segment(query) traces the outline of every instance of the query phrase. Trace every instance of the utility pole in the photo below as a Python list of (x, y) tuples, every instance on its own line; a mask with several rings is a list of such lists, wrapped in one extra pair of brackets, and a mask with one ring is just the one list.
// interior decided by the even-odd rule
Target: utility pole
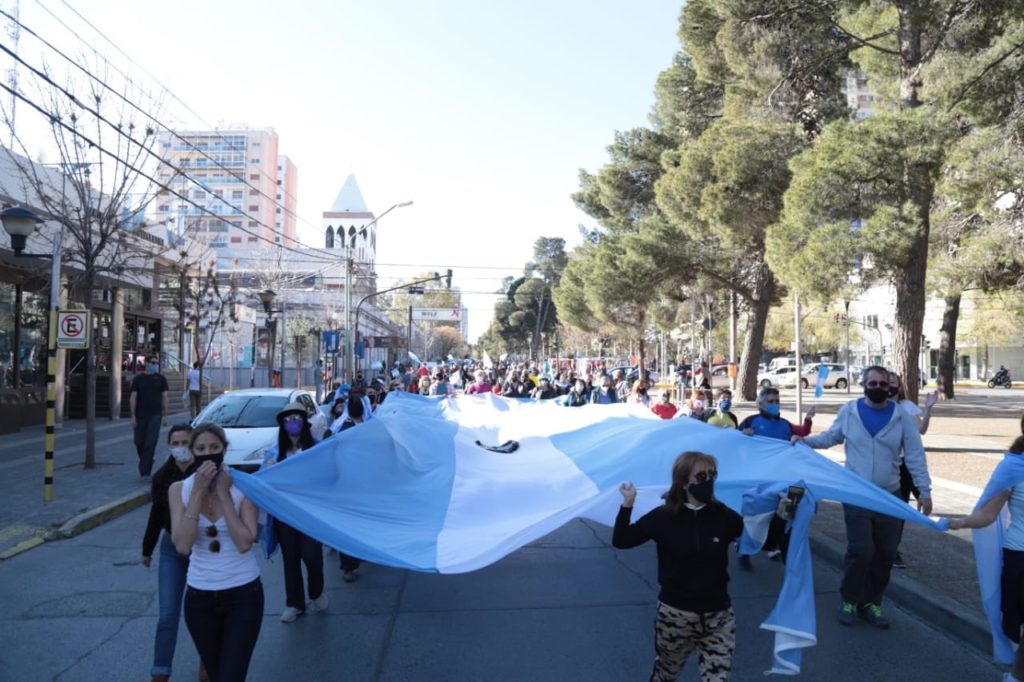
[(794, 293), (794, 300), (795, 340), (794, 342), (796, 359), (795, 369), (796, 377), (796, 423), (801, 423), (803, 414), (802, 395), (802, 359), (801, 355), (802, 351), (801, 342), (801, 306), (798, 294)]
[(735, 392), (737, 388), (737, 381), (738, 371), (737, 366), (737, 317), (736, 294), (734, 291), (730, 291), (729, 300), (730, 307), (729, 354), (729, 361), (732, 366), (730, 373), (730, 389)]
[(848, 396), (852, 391), (851, 385), (853, 380), (850, 361), (850, 327), (849, 308), (850, 304), (849, 300), (844, 300), (845, 314), (844, 318), (846, 350), (845, 357), (847, 376), (847, 390)]

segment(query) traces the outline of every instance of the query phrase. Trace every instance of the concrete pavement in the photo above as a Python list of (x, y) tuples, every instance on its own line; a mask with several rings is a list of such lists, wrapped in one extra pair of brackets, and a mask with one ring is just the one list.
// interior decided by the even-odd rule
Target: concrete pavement
[[(255, 682), (290, 680), (346, 680), (374, 682), (527, 681), (532, 682), (590, 680), (597, 682), (647, 679), (653, 657), (653, 620), (656, 591), (656, 558), (652, 544), (624, 552), (610, 547), (610, 528), (577, 520), (483, 570), (457, 575), (425, 574), (365, 565), (357, 583), (343, 583), (334, 554), (324, 554), (329, 611), (304, 615), (291, 625), (278, 622), (285, 602), (281, 561), (261, 562), (266, 596), (265, 616), (248, 678)], [(147, 511), (139, 508), (91, 532), (60, 542), (53, 542), (0, 563), (0, 663), (0, 679), (25, 681), (147, 680), (157, 615), (157, 567), (146, 570), (136, 562)], [(926, 620), (893, 605), (886, 609), (894, 627), (885, 633), (858, 622), (847, 629), (835, 621), (839, 572), (820, 560), (814, 573), (818, 644), (804, 652), (801, 679), (835, 682), (964, 680), (997, 682), (1001, 672), (982, 655), (932, 627)], [(759, 680), (771, 662), (772, 635), (758, 627), (776, 603), (783, 566), (760, 560), (754, 573), (741, 573), (732, 562), (730, 588), (738, 624), (733, 680)], [(186, 628), (181, 624), (172, 679), (194, 679), (198, 659)], [(699, 679), (693, 658), (680, 678), (689, 682)]]

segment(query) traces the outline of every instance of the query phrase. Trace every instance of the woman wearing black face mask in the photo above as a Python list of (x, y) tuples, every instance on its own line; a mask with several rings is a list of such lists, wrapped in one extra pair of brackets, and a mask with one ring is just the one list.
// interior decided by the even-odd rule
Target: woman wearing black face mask
[[(303, 585), (302, 564), (306, 567), (309, 596), (315, 611), (324, 611), (328, 606), (328, 598), (324, 590), (324, 578), (322, 548), (321, 543), (279, 520), (268, 515), (263, 531), (262, 544), (268, 557), (272, 555), (278, 543), (281, 549), (286, 591), (286, 605), (279, 620), (284, 623), (291, 623), (306, 610), (306, 590)], [(306, 410), (302, 404), (294, 402), (285, 406), (277, 415), (279, 429), (277, 446), (268, 452), (262, 468), (266, 468), (289, 457), (293, 457), (315, 445)]]
[(742, 517), (714, 498), (714, 482), (717, 476), (717, 463), (713, 456), (698, 452), (684, 452), (673, 465), (671, 488), (662, 496), (665, 502), (631, 525), (630, 518), (637, 491), (632, 482), (620, 485), (623, 503), (615, 522), (612, 543), (617, 548), (628, 549), (653, 539), (657, 546), (660, 591), (655, 625), (657, 654), (651, 680), (676, 680), (691, 651), (698, 649), (702, 680), (728, 680), (735, 643), (735, 620), (728, 591), (728, 547), (743, 531)]
[(244, 680), (262, 623), (264, 600), (259, 567), (252, 547), (257, 537), (257, 509), (232, 483), (231, 471), (221, 463), (228, 443), (222, 427), (208, 423), (198, 426), (192, 433), (189, 446), (198, 465), (194, 473), (183, 481), (173, 483), (169, 490), (172, 538), (178, 552), (190, 555), (184, 604), (185, 622), (210, 678), (217, 681)]

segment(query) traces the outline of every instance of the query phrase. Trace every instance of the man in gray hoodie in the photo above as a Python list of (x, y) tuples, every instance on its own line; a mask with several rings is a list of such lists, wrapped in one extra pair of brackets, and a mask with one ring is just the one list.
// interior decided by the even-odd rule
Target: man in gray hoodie
[[(887, 398), (889, 375), (885, 367), (873, 366), (864, 370), (864, 397), (849, 402), (842, 407), (831, 427), (821, 434), (804, 437), (794, 436), (792, 442), (801, 441), (812, 448), (823, 449), (845, 442), (846, 467), (861, 477), (898, 496), (900, 487), (899, 469), (901, 452), (915, 484), (921, 492), (917, 508), (926, 515), (932, 512), (931, 489), (925, 453), (917, 424), (911, 416)], [(849, 504), (843, 504), (848, 543), (845, 559), (845, 570), (840, 589), (842, 600), (838, 615), (839, 622), (849, 626), (858, 615), (872, 625), (887, 630), (890, 624), (882, 613), (881, 603), (890, 575), (899, 542), (900, 521), (892, 517)]]

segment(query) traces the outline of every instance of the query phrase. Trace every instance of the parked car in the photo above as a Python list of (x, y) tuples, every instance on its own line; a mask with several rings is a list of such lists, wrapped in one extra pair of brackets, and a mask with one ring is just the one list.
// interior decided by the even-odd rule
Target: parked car
[(297, 389), (244, 389), (223, 394), (211, 402), (192, 422), (193, 426), (213, 422), (226, 430), (229, 445), (223, 461), (228, 465), (250, 473), (258, 469), (268, 450), (275, 445), (279, 426), (276, 420), (277, 413), (290, 402), (298, 402), (306, 407), (314, 438), (321, 439), (328, 425), (324, 415), (315, 405), (314, 397), (308, 391)]
[[(816, 384), (820, 367), (824, 364), (828, 367), (829, 371), (824, 383), (824, 388), (830, 388), (845, 389), (849, 381), (849, 376), (845, 364), (829, 363), (810, 363), (803, 369), (803, 375), (800, 380), (801, 386), (806, 389)], [(786, 385), (795, 387), (795, 375), (791, 374)]]
[[(609, 369), (607, 372), (609, 376), (613, 376), (615, 372), (622, 371), (631, 384), (637, 381), (639, 374), (638, 370), (636, 366), (618, 366)], [(660, 373), (655, 370), (648, 370), (649, 383), (653, 385), (660, 380)]]
[[(787, 375), (792, 374), (795, 376), (795, 367), (791, 366), (782, 366), (770, 371), (759, 374), (757, 378), (758, 385), (761, 387), (780, 387), (784, 386)], [(789, 385), (795, 386), (795, 382)]]

